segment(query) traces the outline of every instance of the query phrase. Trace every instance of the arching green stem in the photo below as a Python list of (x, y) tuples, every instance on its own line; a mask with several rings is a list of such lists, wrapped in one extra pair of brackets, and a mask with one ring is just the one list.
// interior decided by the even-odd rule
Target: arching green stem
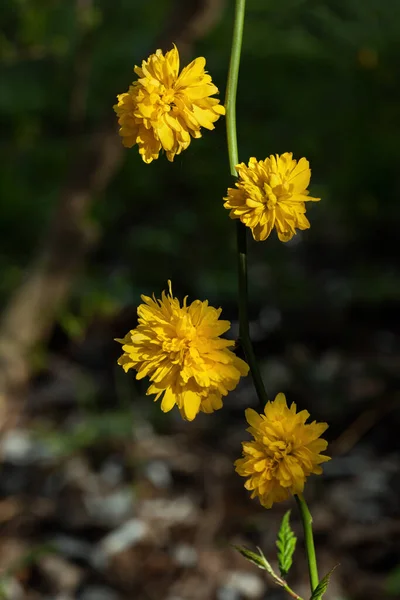
[[(226, 92), (226, 99), (225, 103), (226, 113), (227, 142), (231, 175), (237, 177), (236, 165), (239, 163), (236, 122), (236, 99), (241, 52), (244, 22), (246, 0), (236, 0), (235, 9), (235, 16), (229, 69)], [(263, 407), (268, 399), (253, 348), (249, 332), (247, 268), (247, 231), (245, 226), (238, 220), (236, 224), (237, 232), (238, 274), (239, 304), (240, 341), (243, 347), (247, 361), (249, 365), (258, 397)]]

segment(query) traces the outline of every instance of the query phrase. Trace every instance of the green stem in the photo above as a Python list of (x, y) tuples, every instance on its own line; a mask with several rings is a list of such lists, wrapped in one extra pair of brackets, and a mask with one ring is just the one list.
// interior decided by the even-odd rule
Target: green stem
[(304, 600), (286, 584), (285, 585), (284, 583), (283, 588), (290, 596), (296, 600)]
[[(227, 142), (231, 175), (237, 177), (236, 165), (239, 163), (236, 122), (236, 99), (241, 52), (245, 11), (246, 0), (236, 0), (234, 26), (229, 70), (227, 83), (225, 104), (226, 114)], [(263, 407), (268, 400), (265, 388), (254, 352), (249, 331), (247, 269), (247, 229), (239, 220), (237, 226), (238, 277), (239, 291), (239, 307), (240, 341), (243, 347), (247, 361), (249, 365), (258, 397)]]
[(304, 532), (304, 536), (307, 558), (308, 563), (311, 592), (315, 590), (318, 585), (319, 581), (315, 549), (312, 527), (312, 517), (302, 493), (298, 495), (294, 495), (300, 512)]
[(290, 596), (296, 600), (303, 600), (303, 598), (296, 593), (287, 583), (283, 578), (276, 576), (275, 582), (282, 586), (282, 587)]
[(239, 162), (238, 155), (237, 135), (236, 126), (236, 99), (243, 33), (246, 0), (236, 0), (235, 7), (234, 27), (233, 32), (231, 52), (225, 100), (228, 149), (231, 175), (237, 178), (236, 166)]

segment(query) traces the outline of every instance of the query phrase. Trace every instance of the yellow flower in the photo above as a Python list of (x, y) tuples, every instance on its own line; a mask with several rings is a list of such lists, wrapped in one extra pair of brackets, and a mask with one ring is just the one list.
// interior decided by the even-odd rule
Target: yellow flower
[(264, 414), (260, 415), (250, 408), (245, 411), (247, 420), (250, 426), (247, 430), (253, 435), (255, 441), (243, 442), (243, 458), (238, 459), (235, 463), (236, 470), (240, 476), (248, 477), (244, 487), (252, 492), (251, 498), (259, 497), (261, 504), (267, 508), (271, 507), (273, 503), (285, 500), (292, 494), (298, 494), (302, 493), (307, 476), (322, 473), (321, 463), (331, 459), (321, 454), (327, 447), (327, 442), (319, 438), (328, 427), (327, 423), (305, 423), (310, 415), (306, 409), (296, 414), (296, 404), (292, 403), (290, 409), (287, 407), (285, 395), (280, 392), (273, 402), (267, 402), (264, 410)]
[(272, 155), (263, 161), (258, 161), (251, 157), (247, 166), (243, 163), (236, 166), (239, 177), (235, 188), (228, 188), (228, 195), (225, 199), (224, 207), (230, 210), (230, 218), (235, 219), (240, 219), (243, 224), (251, 228), (253, 236), (256, 241), (266, 240), (275, 225), (279, 240), (285, 242), (290, 240), (295, 234), (297, 229), (305, 230), (311, 226), (305, 215), (305, 201), (319, 201), (320, 199), (309, 196), (308, 187), (311, 174), (309, 163), (305, 158), (301, 158), (298, 162), (292, 158), (292, 153), (285, 153), (281, 155)]
[(123, 353), (118, 362), (126, 372), (133, 367), (137, 372), (137, 380), (149, 375), (151, 384), (146, 394), (155, 394), (154, 401), (162, 397), (161, 408), (165, 413), (177, 405), (183, 418), (192, 421), (199, 411), (210, 413), (222, 407), (222, 397), (237, 386), (240, 377), (248, 374), (248, 365), (227, 348), (234, 346), (234, 342), (218, 337), (229, 329), (231, 322), (219, 320), (221, 309), (216, 309), (208, 305), (208, 301), (195, 300), (188, 306), (186, 296), (181, 307), (180, 301), (172, 296), (171, 282), (169, 282), (169, 294), (163, 293), (160, 301), (153, 298), (142, 296), (143, 303), (138, 308), (138, 327), (132, 330), (121, 340)]
[(134, 70), (139, 79), (130, 86), (128, 92), (117, 96), (118, 102), (114, 107), (120, 127), (119, 131), (124, 146), (130, 148), (138, 143), (140, 153), (144, 162), (149, 163), (158, 158), (161, 149), (165, 150), (168, 160), (173, 161), (174, 157), (189, 146), (192, 137), (201, 138), (201, 127), (211, 130), (215, 128), (213, 124), (225, 111), (218, 99), (209, 97), (219, 92), (204, 69), (206, 61), (202, 56), (194, 60), (179, 73), (179, 54), (176, 45), (164, 55), (161, 49), (142, 62), (142, 67), (135, 66)]

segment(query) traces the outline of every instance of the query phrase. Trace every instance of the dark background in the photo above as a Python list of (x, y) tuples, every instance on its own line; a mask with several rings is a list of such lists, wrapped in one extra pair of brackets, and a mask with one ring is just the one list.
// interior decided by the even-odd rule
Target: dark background
[[(163, 414), (134, 380), (115, 365), (120, 349), (113, 340), (135, 326), (140, 293), (160, 293), (172, 278), (175, 294), (208, 300), (233, 322), (232, 335), (237, 333), (235, 228), (221, 202), (230, 183), (223, 118), (171, 164), (164, 158), (145, 166), (135, 149), (122, 149), (112, 105), (133, 79), (132, 67), (160, 47), (167, 51), (175, 41), (184, 63), (202, 54), (223, 100), (233, 19), (233, 2), (216, 1), (3, 0), (1, 14), (0, 159), (0, 302), (4, 312), (0, 327), (0, 411), (1, 415), (0, 534), (1, 592), (5, 598), (107, 600), (133, 599), (198, 600), (280, 599), (285, 597), (233, 550), (231, 544), (260, 545), (272, 561), (280, 517), (290, 506), (299, 544), (290, 581), (299, 594), (307, 598), (307, 575), (296, 508), (289, 502), (265, 511), (249, 498), (232, 466), (245, 436), (244, 407), (258, 407), (249, 377), (226, 400), (223, 410), (185, 424), (176, 413)], [(400, 594), (399, 335), (400, 278), (397, 272), (400, 176), (400, 3), (393, 0), (282, 0), (275, 2), (248, 0), (237, 107), (240, 160), (291, 151), (297, 159), (305, 155), (313, 168), (311, 194), (323, 198), (307, 210), (312, 227), (284, 245), (272, 234), (266, 243), (249, 242), (250, 307), (255, 348), (270, 396), (283, 391), (316, 419), (328, 421), (331, 456), (323, 477), (311, 479), (306, 490), (313, 514), (321, 575), (338, 563), (326, 600), (388, 600)]]

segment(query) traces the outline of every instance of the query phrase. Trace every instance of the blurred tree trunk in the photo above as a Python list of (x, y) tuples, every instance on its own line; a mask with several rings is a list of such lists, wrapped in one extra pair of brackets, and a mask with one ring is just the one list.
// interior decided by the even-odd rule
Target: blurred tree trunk
[(68, 178), (68, 182), (63, 190), (45, 241), (41, 249), (28, 268), (24, 279), (14, 293), (4, 313), (0, 328), (0, 421), (2, 429), (13, 425), (18, 418), (20, 410), (20, 404), (30, 373), (31, 355), (35, 348), (46, 339), (54, 323), (60, 309), (67, 299), (77, 273), (82, 266), (87, 252), (95, 240), (94, 232), (87, 217), (92, 198), (105, 189), (118, 166), (122, 153), (122, 148), (113, 126), (110, 131), (105, 131), (94, 138), (86, 149), (81, 152)]
[[(23, 415), (23, 403), (30, 375), (32, 353), (41, 344), (45, 342), (56, 320), (60, 310), (67, 301), (78, 272), (82, 269), (88, 251), (97, 239), (89, 222), (88, 215), (92, 202), (98, 194), (104, 191), (116, 172), (122, 158), (123, 148), (116, 131), (117, 126), (114, 120), (99, 127), (99, 133), (92, 137), (77, 155), (68, 175), (46, 237), (37, 255), (27, 269), (25, 277), (13, 294), (4, 312), (0, 326), (0, 433), (16, 425)], [(173, 41), (184, 55), (190, 53), (190, 48), (195, 40), (204, 36), (221, 17), (225, 0), (175, 0), (171, 5), (170, 15), (153, 47), (170, 48)], [(82, 11), (90, 9), (92, 0), (76, 0), (77, 21), (82, 23), (81, 43), (77, 51), (69, 115), (71, 131), (76, 134), (71, 147), (77, 147), (81, 142), (85, 116), (90, 66), (92, 33), (85, 31)]]

